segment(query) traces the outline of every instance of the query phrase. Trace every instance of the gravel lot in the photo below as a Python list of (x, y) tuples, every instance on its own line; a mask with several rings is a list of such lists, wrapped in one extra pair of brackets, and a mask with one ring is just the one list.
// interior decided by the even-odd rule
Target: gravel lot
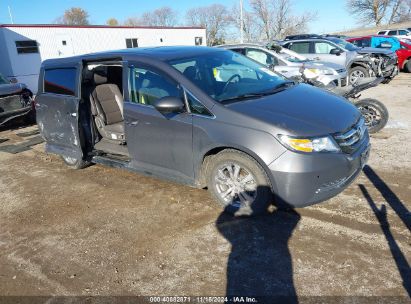
[[(79, 171), (68, 169), (58, 157), (45, 154), (43, 144), (35, 145), (20, 153), (0, 152), (0, 295), (146, 295), (220, 295), (232, 294), (253, 295), (325, 296), (401, 296), (405, 302), (411, 291), (411, 215), (409, 211), (411, 207), (411, 74), (402, 74), (390, 83), (370, 90), (365, 95), (384, 101), (391, 113), (388, 127), (372, 138), (372, 155), (364, 173), (346, 191), (328, 202), (294, 212), (273, 211), (268, 215), (250, 219), (234, 219), (221, 213), (207, 192), (168, 182), (98, 165)], [(7, 139), (0, 147), (14, 145), (35, 138), (36, 125), (22, 128), (0, 129), (0, 139)]]

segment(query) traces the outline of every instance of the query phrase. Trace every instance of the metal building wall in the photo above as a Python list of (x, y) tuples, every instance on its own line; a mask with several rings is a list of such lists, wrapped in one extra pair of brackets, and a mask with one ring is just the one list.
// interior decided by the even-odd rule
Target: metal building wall
[[(121, 49), (126, 48), (126, 38), (137, 38), (139, 47), (149, 46), (190, 45), (195, 45), (195, 37), (203, 37), (203, 45), (206, 45), (206, 33), (205, 29), (195, 28), (138, 28), (116, 27), (80, 27), (50, 26), (17, 26), (0, 27), (3, 32), (13, 75), (7, 75), (16, 77), (19, 81), (27, 84), (30, 89), (37, 92), (37, 82), (39, 70), (42, 61), (47, 59), (70, 56), (102, 51)], [(17, 40), (37, 40), (39, 47), (39, 54), (18, 54), (15, 43)]]

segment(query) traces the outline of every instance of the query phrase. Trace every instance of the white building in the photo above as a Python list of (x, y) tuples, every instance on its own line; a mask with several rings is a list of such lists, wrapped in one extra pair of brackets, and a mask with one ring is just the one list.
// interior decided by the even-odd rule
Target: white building
[(197, 27), (141, 27), (77, 26), (55, 25), (0, 25), (0, 73), (9, 78), (15, 78), (20, 82), (25, 83), (33, 92), (37, 92), (37, 81), (41, 62), (47, 59), (77, 55), (95, 52), (136, 47), (182, 45), (206, 45), (206, 29)]

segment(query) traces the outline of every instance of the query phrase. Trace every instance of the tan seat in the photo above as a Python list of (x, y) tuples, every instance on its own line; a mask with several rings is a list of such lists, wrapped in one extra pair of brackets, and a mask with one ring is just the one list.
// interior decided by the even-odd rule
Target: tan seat
[(117, 85), (111, 83), (107, 83), (106, 71), (105, 67), (99, 67), (94, 70), (94, 89), (90, 95), (91, 107), (97, 129), (101, 136), (108, 139), (118, 141), (120, 143), (125, 142), (123, 110), (123, 97)]

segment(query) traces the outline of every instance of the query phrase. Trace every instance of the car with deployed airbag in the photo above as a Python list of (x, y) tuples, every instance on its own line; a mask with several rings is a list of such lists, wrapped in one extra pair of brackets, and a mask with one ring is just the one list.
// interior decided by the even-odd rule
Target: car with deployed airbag
[(290, 81), (254, 61), (234, 52), (222, 49), (202, 47), (158, 47), (114, 51), (48, 60), (42, 63), (36, 100), (37, 120), (41, 134), (46, 141), (46, 151), (60, 155), (67, 165), (76, 169), (84, 168), (92, 163), (98, 163), (175, 181), (199, 188), (208, 188), (218, 204), (226, 211), (235, 215), (250, 215), (264, 212), (271, 203), (291, 207), (303, 207), (324, 201), (343, 191), (358, 175), (367, 161), (370, 149), (369, 136), (360, 112), (343, 98), (314, 87)]

